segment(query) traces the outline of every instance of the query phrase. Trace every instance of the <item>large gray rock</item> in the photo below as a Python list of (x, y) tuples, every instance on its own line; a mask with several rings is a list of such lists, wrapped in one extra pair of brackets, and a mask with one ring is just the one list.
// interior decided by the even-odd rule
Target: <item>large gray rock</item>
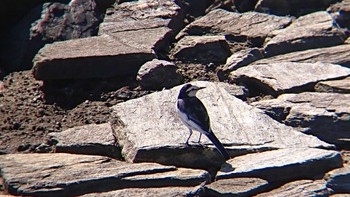
[(110, 123), (105, 123), (103, 124), (92, 124), (76, 127), (57, 133), (50, 133), (49, 135), (51, 139), (56, 141), (57, 143), (55, 146), (55, 151), (59, 153), (67, 153), (82, 154), (99, 155), (108, 156), (114, 158), (121, 158), (121, 152), (120, 148), (116, 143), (113, 130)]
[[(165, 164), (172, 164), (182, 166), (202, 167), (217, 166), (221, 164), (222, 159), (206, 137), (202, 137), (202, 145), (193, 144), (191, 140), (197, 140), (199, 136), (199, 132), (194, 132), (190, 142), (191, 146), (187, 146), (184, 144), (189, 134), (188, 129), (183, 125), (178, 116), (175, 109), (175, 104), (180, 87), (180, 85), (170, 90), (166, 90), (148, 95), (137, 99), (127, 101), (116, 105), (112, 107), (115, 114), (120, 119), (120, 124), (115, 124), (114, 128), (118, 142), (123, 147), (122, 152), (128, 162), (138, 162), (153, 161)], [(207, 109), (210, 116), (213, 130), (217, 137), (225, 146), (231, 156), (270, 149), (300, 147), (321, 147), (330, 148), (330, 145), (319, 140), (315, 137), (306, 135), (273, 120), (262, 111), (256, 108), (251, 107), (242, 101), (230, 95), (220, 83), (204, 82), (196, 82), (197, 85), (207, 87), (198, 93), (198, 97), (202, 100)]]
[(314, 49), (312, 49), (301, 51), (293, 52), (259, 60), (253, 64), (265, 64), (275, 62), (295, 62), (314, 63), (318, 62), (338, 64), (343, 66), (350, 67), (350, 44), (345, 44), (341, 45)]
[(342, 93), (350, 93), (350, 77), (348, 77), (344, 79), (326, 81), (322, 81), (316, 84), (315, 86), (315, 90), (319, 92), (323, 92)]
[(347, 163), (344, 167), (337, 169), (331, 171), (326, 174), (325, 179), (327, 182), (327, 186), (331, 188), (336, 193), (350, 193), (350, 165), (348, 164)]
[(263, 55), (261, 51), (257, 48), (250, 48), (248, 49), (235, 52), (226, 60), (226, 64), (223, 66), (222, 71), (226, 73), (238, 69), (238, 68), (246, 66), (255, 61), (263, 58)]
[(209, 63), (213, 62), (222, 63), (226, 61), (227, 57), (231, 55), (230, 48), (227, 41), (226, 42), (225, 36), (186, 36), (179, 41), (175, 46), (172, 52), (172, 55), (175, 59), (190, 62), (194, 62)]
[(295, 51), (299, 51), (307, 49), (324, 47), (337, 45), (343, 43), (347, 37), (344, 31), (340, 29), (333, 25), (333, 19), (329, 13), (323, 11), (321, 12), (317, 12), (303, 16), (294, 21), (291, 25), (282, 30), (278, 30), (271, 33), (277, 35), (266, 43), (264, 49), (267, 56), (273, 56), (286, 53)]
[(216, 175), (216, 180), (240, 177), (256, 177), (264, 179), (270, 182), (277, 181), (281, 181), (294, 180), (304, 178), (312, 178), (323, 174), (328, 171), (342, 166), (342, 159), (339, 153), (335, 151), (311, 148), (286, 148), (288, 149), (283, 149), (250, 154), (236, 157), (227, 161)]
[(100, 26), (99, 31), (99, 35), (104, 34), (111, 34), (116, 32), (155, 28), (162, 27), (168, 27), (172, 29), (176, 33), (182, 28), (183, 24), (183, 11), (181, 7), (173, 0), (138, 0), (140, 1), (135, 1), (120, 3), (117, 1), (112, 8), (108, 10), (103, 22)]
[(154, 50), (164, 47), (163, 41), (167, 39), (171, 32), (170, 28), (160, 28), (131, 31), (119, 32), (112, 35), (103, 35), (95, 37), (79, 39), (52, 43), (42, 48), (33, 60), (34, 64), (33, 72), (36, 79), (44, 80), (53, 79), (105, 78), (126, 75), (131, 75), (136, 74), (142, 64), (156, 57)]
[(53, 154), (16, 154), (2, 155), (0, 158), (0, 166), (3, 180), (10, 194), (28, 196), (75, 196), (95, 192), (101, 192), (129, 188), (152, 188), (172, 186), (195, 186), (199, 185), (203, 182), (210, 181), (209, 175), (205, 170), (200, 170), (177, 168), (173, 166), (163, 166), (158, 164), (150, 163), (132, 164), (100, 156), (92, 156), (58, 153)]
[(285, 184), (278, 188), (268, 192), (256, 195), (256, 197), (282, 197), (287, 196), (291, 197), (306, 196), (312, 196), (325, 197), (329, 196), (330, 192), (327, 187), (326, 182), (323, 180), (300, 180), (296, 181)]
[(206, 195), (211, 196), (251, 196), (259, 193), (266, 190), (268, 187), (268, 182), (265, 180), (258, 178), (246, 178), (242, 177), (244, 178), (238, 178), (226, 179), (218, 180), (212, 183), (205, 186)]
[(251, 41), (257, 45), (261, 45), (266, 37), (270, 36), (272, 31), (283, 28), (291, 23), (291, 19), (287, 17), (281, 17), (255, 12), (237, 13), (226, 11), (221, 9), (217, 9), (210, 12), (204, 16), (196, 20), (185, 27), (176, 37), (178, 39), (186, 35), (202, 35), (208, 33), (218, 35), (227, 35), (237, 39), (245, 38)]
[(350, 135), (349, 131), (350, 125), (350, 106), (349, 102), (350, 98), (350, 94), (324, 93), (320, 93), (304, 92), (306, 93), (292, 94), (284, 94), (275, 99), (267, 100), (252, 103), (250, 104), (263, 110), (273, 118), (287, 125), (295, 127), (302, 131), (315, 135), (322, 140), (342, 146), (349, 146)]
[(318, 82), (322, 80), (333, 79), (350, 75), (350, 69), (348, 68), (333, 64), (319, 63), (307, 63), (285, 62), (280, 62), (278, 63), (257, 64), (246, 66), (232, 72), (229, 77), (234, 83), (240, 83), (245, 84), (248, 86), (254, 84), (256, 90), (258, 88), (265, 94), (277, 95), (283, 92), (298, 92), (304, 90), (313, 90), (313, 86)]

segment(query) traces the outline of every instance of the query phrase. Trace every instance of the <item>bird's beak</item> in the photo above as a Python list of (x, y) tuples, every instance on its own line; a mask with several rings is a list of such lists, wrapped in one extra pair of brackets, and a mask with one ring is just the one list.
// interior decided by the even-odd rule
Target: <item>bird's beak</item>
[(197, 91), (198, 90), (205, 89), (207, 87), (198, 87)]

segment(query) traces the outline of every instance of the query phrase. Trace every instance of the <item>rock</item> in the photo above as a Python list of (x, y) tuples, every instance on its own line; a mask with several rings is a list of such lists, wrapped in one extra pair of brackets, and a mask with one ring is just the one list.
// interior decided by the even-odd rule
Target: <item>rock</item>
[(316, 176), (321, 175), (328, 171), (342, 166), (342, 159), (339, 153), (335, 151), (311, 148), (286, 148), (288, 149), (273, 150), (260, 153), (254, 153), (236, 157), (227, 161), (216, 175), (216, 180), (240, 177), (256, 177), (264, 179), (269, 182), (293, 180), (307, 178), (313, 178)]
[(35, 78), (40, 80), (59, 79), (71, 79), (94, 78), (104, 78), (127, 75), (135, 75), (143, 63), (155, 58), (154, 50), (161, 48), (171, 32), (169, 28), (157, 28), (134, 31), (129, 31), (116, 33), (112, 36), (108, 35), (103, 35), (95, 37), (79, 39), (52, 43), (42, 48), (33, 60), (34, 64), (33, 73)]
[(259, 60), (253, 64), (265, 64), (275, 62), (295, 62), (314, 63), (318, 62), (338, 64), (350, 68), (350, 44), (342, 44), (344, 45), (314, 49), (309, 49), (309, 50), (293, 52), (272, 57)]
[[(221, 165), (222, 159), (218, 152), (213, 147), (208, 139), (203, 136), (201, 141), (201, 145), (193, 144), (191, 140), (197, 140), (199, 136), (199, 132), (194, 132), (191, 139), (189, 147), (184, 144), (189, 134), (188, 129), (182, 123), (175, 110), (175, 104), (181, 85), (172, 89), (154, 93), (135, 99), (120, 103), (112, 107), (114, 114), (120, 119), (120, 123), (113, 126), (116, 133), (117, 140), (122, 147), (122, 152), (127, 162), (142, 162), (149, 161), (173, 165), (200, 168), (219, 166)], [(218, 139), (223, 143), (231, 156), (234, 156), (258, 151), (290, 147), (318, 147), (331, 148), (332, 146), (319, 140), (315, 137), (302, 134), (290, 127), (285, 126), (273, 120), (262, 111), (256, 108), (251, 107), (242, 101), (230, 95), (219, 83), (205, 82), (196, 82), (195, 84), (206, 88), (198, 92), (198, 96), (203, 102), (207, 109), (210, 116), (213, 130)]]
[(349, 164), (345, 164), (344, 167), (336, 169), (331, 171), (326, 174), (325, 179), (327, 182), (327, 186), (331, 188), (334, 192), (335, 193), (350, 193), (350, 166)]
[(332, 5), (326, 10), (331, 13), (332, 13), (332, 15), (335, 20), (335, 21), (340, 27), (350, 29), (350, 1), (348, 0), (343, 0)]
[(329, 13), (323, 11), (313, 13), (300, 17), (296, 20), (289, 26), (284, 29), (271, 32), (276, 35), (264, 45), (265, 56), (269, 57), (281, 54), (283, 54), (295, 51), (300, 51), (308, 49), (326, 47), (342, 44), (347, 37), (344, 31), (340, 29), (333, 26), (333, 19)]
[(302, 0), (296, 0), (292, 1), (284, 0), (259, 0), (255, 6), (255, 10), (259, 12), (263, 12), (276, 15), (289, 15), (298, 16), (303, 15), (306, 13), (312, 12), (320, 10), (325, 10), (331, 4), (335, 2), (334, 0), (318, 0), (310, 1), (306, 2)]
[(277, 63), (255, 64), (240, 68), (228, 75), (232, 83), (241, 83), (247, 86), (254, 86), (256, 90), (266, 94), (277, 95), (283, 92), (298, 92), (308, 90), (313, 90), (316, 83), (322, 80), (328, 80), (348, 76), (350, 73), (350, 69), (339, 65), (323, 63), (307, 63), (285, 62), (281, 62)]
[(287, 183), (278, 188), (268, 192), (256, 195), (256, 197), (273, 197), (292, 196), (322, 196), (326, 197), (329, 196), (330, 192), (327, 188), (326, 183), (324, 180), (299, 180), (293, 182)]
[(147, 62), (141, 66), (141, 67), (137, 74), (137, 79), (139, 82), (142, 89), (160, 90), (164, 88), (170, 88), (177, 85), (181, 84), (183, 81), (183, 77), (179, 74), (176, 72), (177, 68), (174, 63), (163, 60), (154, 59), (151, 61)]
[(10, 194), (14, 195), (33, 196), (74, 196), (96, 192), (103, 192), (121, 189), (132, 188), (150, 188), (180, 186), (195, 186), (199, 185), (203, 182), (209, 181), (209, 175), (207, 171), (200, 170), (177, 168), (173, 166), (167, 166), (151, 163), (132, 164), (100, 156), (93, 156), (58, 153), (53, 154), (11, 154), (0, 156), (0, 166), (4, 182)]
[(214, 62), (220, 63), (225, 62), (227, 58), (231, 54), (229, 46), (224, 36), (186, 36), (179, 41), (175, 46), (173, 50), (172, 55), (175, 59), (180, 60), (187, 62), (196, 62), (209, 63)]
[(116, 190), (108, 192), (99, 193), (95, 193), (83, 195), (80, 197), (93, 197), (97, 196), (104, 197), (127, 196), (145, 196), (143, 197), (150, 196), (154, 197), (175, 196), (201, 196), (202, 192), (202, 187), (188, 187), (182, 186), (184, 187), (173, 187), (151, 188), (136, 188), (126, 189)]
[(317, 92), (321, 92), (338, 93), (350, 93), (350, 77), (346, 77), (348, 78), (337, 80), (323, 81), (319, 82), (315, 85), (315, 89)]
[(236, 52), (231, 55), (227, 60), (226, 63), (222, 69), (222, 71), (226, 72), (230, 72), (239, 68), (242, 67), (246, 66), (255, 61), (263, 58), (263, 54), (261, 52), (258, 48), (252, 48), (245, 50)]
[(268, 181), (258, 178), (246, 178), (242, 177), (244, 178), (239, 178), (225, 179), (219, 180), (205, 186), (206, 194), (209, 196), (252, 196), (261, 192), (267, 189), (268, 185)]
[(175, 34), (183, 27), (183, 11), (178, 2), (173, 0), (169, 1), (161, 0), (162, 1), (150, 0), (141, 0), (135, 1), (121, 3), (115, 2), (114, 7), (108, 10), (103, 22), (100, 26), (99, 35), (105, 34), (109, 34), (122, 31), (130, 31), (144, 29), (148, 29), (162, 27), (167, 27), (173, 30)]
[(320, 93), (304, 92), (306, 93), (292, 94), (284, 94), (275, 99), (267, 100), (252, 103), (250, 104), (263, 110), (272, 117), (278, 121), (282, 122), (287, 125), (295, 127), (302, 131), (315, 135), (319, 138), (327, 142), (336, 144), (339, 146), (349, 146), (350, 135), (348, 131), (350, 127), (350, 106), (349, 104), (350, 94), (324, 93)]
[(57, 153), (69, 153), (80, 154), (99, 155), (108, 156), (114, 158), (121, 158), (121, 152), (120, 148), (116, 143), (113, 130), (110, 123), (106, 123), (102, 124), (92, 124), (76, 127), (57, 133), (50, 133), (49, 135), (51, 139), (58, 143), (55, 145)]
[(176, 37), (177, 40), (187, 35), (200, 35), (207, 34), (222, 35), (226, 35), (232, 37), (232, 39), (241, 40), (247, 40), (251, 41), (255, 45), (259, 46), (263, 43), (265, 38), (271, 35), (270, 33), (274, 30), (283, 28), (291, 23), (291, 19), (287, 17), (280, 17), (256, 12), (238, 13), (226, 11), (221, 9), (217, 9), (210, 12), (204, 16), (196, 20), (185, 27)]

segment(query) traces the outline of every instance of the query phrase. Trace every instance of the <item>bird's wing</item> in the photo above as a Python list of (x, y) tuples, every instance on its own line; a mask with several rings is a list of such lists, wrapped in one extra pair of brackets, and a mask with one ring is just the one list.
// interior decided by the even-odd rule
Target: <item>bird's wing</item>
[(183, 109), (184, 111), (187, 115), (189, 120), (190, 120), (197, 124), (203, 131), (208, 132), (210, 131), (210, 123), (208, 114), (206, 109), (202, 102), (197, 98), (195, 97), (189, 97), (191, 98), (186, 98), (186, 101), (182, 103), (184, 104)]

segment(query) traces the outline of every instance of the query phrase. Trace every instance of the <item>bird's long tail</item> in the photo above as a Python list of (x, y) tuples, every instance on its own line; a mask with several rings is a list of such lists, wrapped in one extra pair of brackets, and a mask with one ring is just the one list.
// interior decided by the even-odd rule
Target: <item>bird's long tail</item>
[(230, 159), (229, 155), (222, 144), (217, 138), (212, 131), (211, 131), (207, 133), (207, 136), (215, 146), (223, 157), (224, 157), (225, 161), (229, 159)]

